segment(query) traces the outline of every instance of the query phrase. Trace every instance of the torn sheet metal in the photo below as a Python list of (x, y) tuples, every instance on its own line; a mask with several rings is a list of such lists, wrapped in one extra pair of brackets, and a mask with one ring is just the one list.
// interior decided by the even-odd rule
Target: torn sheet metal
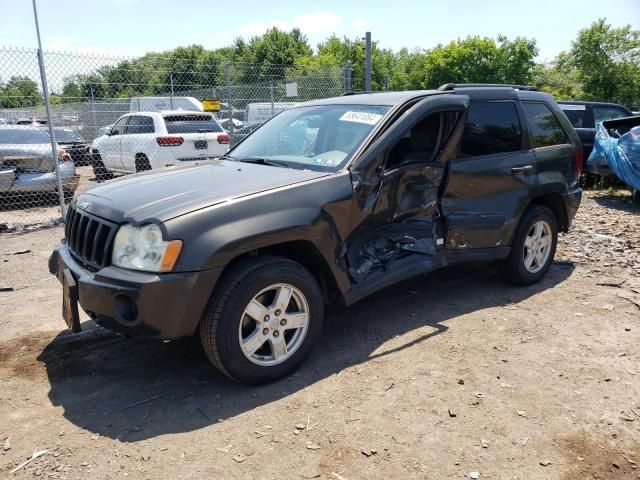
[(640, 191), (640, 116), (606, 121), (597, 126), (593, 150), (588, 160), (587, 165), (597, 164), (604, 159), (616, 176), (630, 187)]

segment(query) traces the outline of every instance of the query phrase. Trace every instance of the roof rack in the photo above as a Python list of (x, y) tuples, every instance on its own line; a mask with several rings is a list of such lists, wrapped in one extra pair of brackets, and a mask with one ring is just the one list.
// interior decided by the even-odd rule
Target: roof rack
[(503, 87), (512, 88), (516, 90), (529, 91), (539, 91), (539, 87), (531, 86), (508, 84), (496, 84), (474, 83), (462, 83), (458, 84), (452, 83), (446, 83), (437, 88), (438, 91), (449, 91), (453, 90), (457, 88), (472, 88), (477, 87), (498, 88)]

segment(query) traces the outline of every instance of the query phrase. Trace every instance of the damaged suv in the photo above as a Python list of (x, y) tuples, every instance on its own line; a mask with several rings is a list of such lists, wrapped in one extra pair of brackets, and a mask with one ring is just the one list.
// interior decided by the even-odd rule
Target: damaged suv
[(53, 251), (49, 268), (63, 283), (63, 314), (70, 329), (79, 330), (78, 303), (96, 323), (123, 334), (173, 339), (199, 332), (207, 356), (220, 371), (239, 382), (260, 383), (278, 379), (298, 367), (320, 337), (325, 303), (349, 305), (396, 282), (461, 261), (495, 261), (507, 279), (521, 286), (537, 282), (546, 274), (554, 257), (558, 231), (567, 231), (582, 198), (578, 182), (583, 152), (575, 131), (552, 97), (530, 87), (461, 85), (448, 84), (437, 90), (352, 95), (300, 104), (273, 117), (220, 159), (139, 174), (99, 185), (81, 194), (71, 206), (66, 221), (65, 242)]

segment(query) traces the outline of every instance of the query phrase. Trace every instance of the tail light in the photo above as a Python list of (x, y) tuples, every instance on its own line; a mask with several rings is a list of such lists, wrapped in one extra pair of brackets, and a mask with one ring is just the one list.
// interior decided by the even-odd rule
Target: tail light
[(231, 140), (231, 137), (227, 134), (220, 134), (219, 136), (218, 134), (217, 140), (219, 144), (229, 144)]
[(583, 169), (584, 157), (584, 152), (582, 148), (577, 148), (575, 156), (576, 172), (578, 176), (580, 175)]
[(156, 140), (159, 146), (165, 147), (170, 146), (179, 146), (183, 143), (184, 139), (181, 137), (157, 137)]
[(64, 150), (60, 150), (58, 153), (58, 160), (61, 162), (68, 162), (72, 161), (72, 159), (69, 153), (68, 153)]

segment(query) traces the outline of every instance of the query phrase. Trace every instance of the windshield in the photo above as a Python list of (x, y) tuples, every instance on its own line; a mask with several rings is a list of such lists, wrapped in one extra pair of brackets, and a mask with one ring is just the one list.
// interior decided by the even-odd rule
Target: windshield
[(0, 129), (0, 144), (38, 144), (49, 143), (49, 135), (40, 129), (34, 128), (33, 129), (29, 128), (21, 129), (23, 128), (9, 128), (5, 129)]
[(54, 130), (56, 141), (61, 142), (83, 142), (82, 137), (75, 131), (71, 129), (67, 128), (56, 128)]
[(323, 105), (294, 108), (282, 112), (266, 123), (229, 153), (234, 159), (248, 161), (255, 159), (272, 160), (285, 163), (290, 167), (324, 171), (336, 171), (348, 162), (357, 148), (390, 108), (386, 106), (356, 105)]

